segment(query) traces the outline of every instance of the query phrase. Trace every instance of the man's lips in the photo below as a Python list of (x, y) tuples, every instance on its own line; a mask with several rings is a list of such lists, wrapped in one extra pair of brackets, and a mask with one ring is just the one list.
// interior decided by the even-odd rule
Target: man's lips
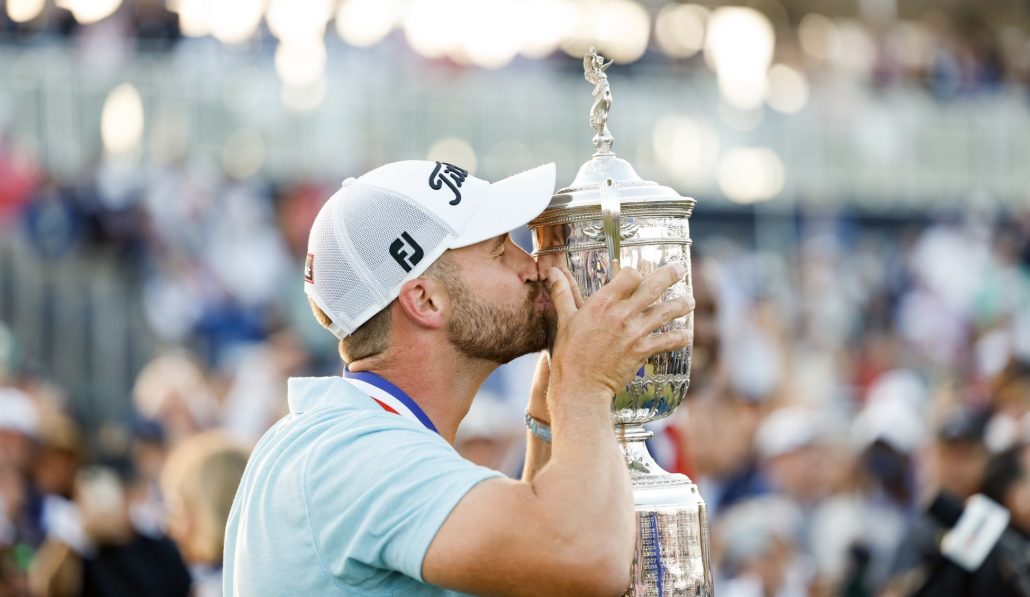
[(552, 304), (550, 299), (549, 294), (546, 290), (541, 289), (537, 296), (536, 301), (537, 308), (541, 310), (546, 310), (550, 308)]

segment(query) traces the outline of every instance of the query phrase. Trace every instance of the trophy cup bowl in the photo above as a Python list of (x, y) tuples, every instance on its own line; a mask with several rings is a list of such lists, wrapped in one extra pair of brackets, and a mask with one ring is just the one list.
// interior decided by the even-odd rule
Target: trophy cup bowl
[[(605, 71), (609, 65), (593, 49), (584, 59), (585, 78), (596, 86), (589, 122), (594, 130), (595, 155), (581, 167), (573, 183), (557, 192), (546, 210), (528, 225), (534, 234), (534, 254), (543, 270), (556, 266), (576, 280), (575, 289), (583, 300), (611, 280), (620, 267), (633, 267), (646, 276), (670, 262), (683, 262), (688, 273), (659, 299), (665, 302), (691, 293), (689, 219), (696, 202), (654, 182), (642, 180), (629, 163), (610, 151), (614, 140), (606, 124), (612, 98)], [(649, 356), (635, 377), (612, 400), (612, 418), (631, 475), (639, 532), (631, 582), (627, 597), (714, 596), (711, 574), (707, 511), (696, 486), (685, 474), (671, 474), (661, 469), (648, 452), (644, 442), (653, 434), (642, 426), (670, 415), (683, 402), (689, 385), (691, 347)], [(660, 333), (676, 328), (693, 329), (693, 313), (654, 331)]]
[[(685, 277), (665, 292), (660, 301), (665, 302), (690, 294), (689, 217), (694, 205), (693, 199), (679, 199), (659, 202), (626, 202), (621, 204), (619, 223), (610, 224), (618, 231), (617, 247), (609, 247), (616, 235), (606, 236), (604, 217), (599, 206), (575, 206), (575, 194), (597, 192), (599, 182), (589, 187), (574, 187), (559, 191), (548, 210), (530, 224), (535, 236), (535, 255), (543, 268), (555, 266), (571, 274), (583, 299), (590, 296), (614, 276), (613, 261), (617, 260), (620, 267), (633, 267), (645, 276), (672, 262), (684, 262), (688, 271)], [(689, 385), (691, 347), (657, 354), (647, 359), (634, 379), (612, 400), (613, 420), (617, 425), (637, 426), (668, 416), (682, 403)], [(619, 192), (622, 199), (660, 189), (653, 182), (625, 182), (613, 184), (609, 193)], [(660, 332), (693, 327), (693, 314), (688, 314), (655, 331)], [(603, 161), (623, 162), (613, 156)]]

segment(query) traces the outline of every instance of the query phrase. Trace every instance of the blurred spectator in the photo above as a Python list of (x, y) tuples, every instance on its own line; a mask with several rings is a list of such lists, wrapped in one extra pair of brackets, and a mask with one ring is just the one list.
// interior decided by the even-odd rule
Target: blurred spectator
[(919, 412), (925, 392), (919, 378), (909, 371), (896, 370), (881, 374), (871, 386), (866, 403), (850, 425), (850, 446), (839, 446), (828, 451), (832, 463), (828, 468), (839, 472), (828, 484), (831, 494), (816, 507), (811, 517), (809, 545), (821, 579), (851, 595), (872, 595), (887, 576), (891, 559), (908, 526), (915, 489), (913, 457), (925, 438), (925, 430)]
[(1017, 445), (994, 456), (987, 464), (983, 477), (982, 494), (1008, 510), (1010, 535), (1001, 540), (1009, 539), (1011, 547), (1002, 545), (1000, 540), (980, 569), (973, 573), (972, 588), (974, 594), (995, 595), (1002, 597), (1019, 597), (1025, 595), (1030, 587), (1030, 443), (1021, 442)]
[(24, 572), (43, 536), (39, 495), (30, 481), (39, 435), (40, 414), (35, 401), (27, 394), (17, 389), (0, 387), (0, 590), (20, 586), (24, 579)]
[(761, 406), (729, 395), (717, 399), (693, 402), (687, 406), (683, 437), (693, 464), (693, 478), (698, 485), (711, 514), (717, 517), (722, 510), (741, 500), (763, 494), (769, 491), (767, 480), (760, 470), (754, 449), (754, 440), (756, 429), (761, 420)]
[(772, 496), (765, 496), (741, 502), (729, 509), (715, 528), (714, 550), (722, 564), (723, 577), (715, 582), (722, 597), (806, 597), (811, 594), (813, 579), (811, 568), (805, 563), (800, 545), (802, 513), (788, 500)]
[(139, 413), (145, 418), (159, 423), (172, 445), (193, 434), (211, 427), (217, 422), (218, 406), (209, 385), (205, 371), (186, 351), (174, 351), (156, 357), (139, 373), (133, 392), (135, 405)]
[(985, 466), (990, 455), (985, 438), (987, 425), (992, 415), (989, 411), (960, 409), (944, 420), (929, 450), (929, 477), (926, 481), (927, 490), (931, 496), (942, 491), (963, 500), (971, 496), (979, 490)]
[(9, 468), (21, 474), (27, 474), (32, 459), (39, 428), (39, 410), (34, 400), (28, 395), (18, 389), (0, 387), (0, 468)]
[(686, 474), (698, 484), (711, 516), (741, 500), (768, 492), (766, 481), (758, 469), (753, 443), (755, 431), (761, 419), (763, 406), (758, 402), (745, 399), (728, 389), (727, 372), (724, 365), (719, 324), (719, 303), (717, 293), (720, 272), (709, 259), (695, 252), (692, 257), (691, 289), (695, 300), (694, 321), (694, 339), (691, 355), (691, 381), (685, 404), (669, 417), (650, 426), (656, 435), (648, 442), (648, 447), (658, 463), (669, 472)]
[(455, 449), (465, 458), (476, 464), (500, 471), (513, 478), (517, 478), (522, 465), (524, 427), (519, 413), (501, 399), (488, 391), (481, 391), (476, 397), (468, 413), (459, 426), (455, 440)]
[(990, 400), (995, 413), (989, 424), (987, 431), (987, 442), (992, 450), (1001, 451), (1021, 441), (1030, 440), (1030, 360), (1023, 360), (1014, 356), (1008, 361), (1003, 369), (997, 374), (992, 382)]
[(155, 535), (163, 533), (165, 529), (166, 505), (160, 486), (160, 477), (165, 467), (169, 448), (164, 430), (158, 422), (137, 417), (131, 424), (127, 437), (111, 429), (112, 436), (117, 436), (114, 442), (127, 442), (128, 445), (113, 445), (105, 447), (109, 453), (127, 453), (132, 473), (127, 485), (127, 495), (129, 500), (131, 521), (136, 529), (146, 533)]
[(931, 500), (954, 500), (958, 505), (974, 494), (983, 490), (988, 454), (984, 435), (989, 412), (957, 410), (945, 419), (939, 429), (930, 453), (930, 477), (927, 488), (934, 493), (927, 498), (928, 509), (918, 517), (906, 531), (890, 565), (888, 591), (892, 595), (958, 595), (1000, 594), (995, 592), (980, 593), (974, 586), (974, 577), (949, 561), (940, 553), (940, 536), (947, 528), (930, 509)]
[(185, 440), (170, 453), (161, 481), (168, 507), (169, 516), (168, 531), (177, 544), (190, 567), (193, 597), (214, 597), (222, 594), (222, 558), (226, 521), (247, 461), (247, 453), (222, 432), (210, 431)]
[(190, 576), (174, 544), (167, 537), (142, 534), (133, 527), (129, 514), (129, 506), (123, 482), (113, 469), (95, 467), (82, 470), (75, 482), (75, 509), (69, 513), (59, 534), (52, 534), (41, 547), (34, 561), (29, 580), (33, 594), (58, 596), (87, 595), (119, 597), (125, 595), (188, 596), (190, 588)]
[(1010, 527), (1026, 537), (1030, 537), (1030, 444), (1023, 443), (994, 456), (988, 463), (984, 473), (982, 492), (985, 496), (1002, 505), (1008, 510), (1011, 516)]
[(265, 430), (288, 412), (283, 397), (283, 390), (289, 377), (302, 371), (309, 358), (296, 332), (288, 329), (271, 334), (265, 341), (241, 345), (235, 348), (225, 359), (221, 370), (230, 372), (229, 379), (222, 379), (226, 386), (218, 414), (221, 426), (236, 439), (249, 445), (255, 444)]
[(826, 430), (820, 420), (818, 413), (806, 407), (785, 407), (774, 411), (765, 418), (757, 432), (755, 441), (761, 468), (772, 489), (792, 500), (806, 510), (816, 505), (818, 501), (830, 494), (833, 488), (833, 475), (837, 472), (834, 468)]
[(58, 496), (64, 499), (72, 499), (75, 476), (86, 454), (84, 443), (77, 425), (67, 415), (57, 415), (50, 420), (41, 437), (32, 468), (31, 480), (38, 491), (44, 496)]

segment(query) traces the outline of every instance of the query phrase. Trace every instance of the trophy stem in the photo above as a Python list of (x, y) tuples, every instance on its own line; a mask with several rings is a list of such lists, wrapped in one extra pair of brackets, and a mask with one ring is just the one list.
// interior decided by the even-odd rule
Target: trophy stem
[(616, 423), (617, 434), (620, 440), (624, 445), (630, 442), (643, 442), (651, 438), (655, 434), (642, 426), (644, 425), (637, 423)]
[(710, 557), (707, 511), (697, 487), (686, 475), (666, 472), (657, 464), (648, 451), (645, 443), (653, 434), (641, 424), (616, 424), (616, 428), (631, 477), (639, 532), (632, 572), (632, 583), (625, 597), (661, 597), (665, 596), (710, 597), (714, 594)]

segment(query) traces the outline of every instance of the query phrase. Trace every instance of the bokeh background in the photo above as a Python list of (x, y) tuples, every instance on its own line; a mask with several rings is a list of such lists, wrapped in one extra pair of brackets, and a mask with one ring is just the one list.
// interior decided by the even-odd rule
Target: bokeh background
[[(962, 497), (975, 493), (989, 456), (1030, 440), (1030, 5), (1021, 0), (755, 0), (747, 2), (626, 0), (2, 0), (0, 12), (0, 594), (57, 593), (59, 582), (83, 582), (68, 561), (109, 574), (121, 565), (97, 557), (96, 546), (113, 542), (143, 553), (134, 570), (172, 570), (166, 533), (176, 540), (197, 587), (217, 587), (217, 520), (233, 490), (231, 455), (242, 454), (284, 411), (287, 376), (335, 374), (341, 367), (333, 338), (313, 321), (301, 287), (307, 230), (321, 204), (345, 178), (399, 159), (446, 159), (492, 180), (553, 160), (565, 185), (592, 151), (588, 118), (592, 86), (582, 78), (582, 56), (592, 45), (616, 63), (607, 71), (615, 100), (609, 121), (617, 152), (642, 174), (699, 201), (692, 221), (698, 306), (695, 366), (689, 405), (656, 427), (652, 449), (666, 466), (696, 479), (711, 510), (719, 595), (911, 594), (898, 579), (910, 535), (928, 498), (944, 488)], [(490, 378), (459, 433), (459, 449), (471, 458), (516, 476), (524, 434), (521, 420), (534, 361), (520, 358)], [(214, 453), (226, 457), (214, 478), (181, 472)], [(97, 521), (123, 530), (114, 539), (95, 529)]]

